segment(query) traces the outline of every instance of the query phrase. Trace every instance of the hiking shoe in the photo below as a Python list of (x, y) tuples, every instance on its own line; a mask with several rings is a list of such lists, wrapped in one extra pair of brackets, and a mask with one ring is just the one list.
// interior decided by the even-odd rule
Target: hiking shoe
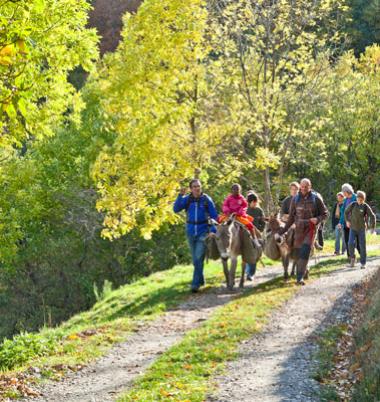
[(193, 287), (192, 289), (191, 287), (191, 293), (198, 293), (199, 292), (199, 288), (197, 288)]
[(362, 264), (361, 267), (361, 269), (365, 269), (366, 267), (366, 265)]
[(350, 258), (350, 267), (354, 267), (355, 265), (355, 258)]
[(304, 286), (305, 284), (304, 280), (300, 280), (299, 282), (298, 280), (296, 284), (299, 286)]
[(257, 249), (260, 249), (262, 247), (259, 241), (255, 238), (253, 240), (254, 247)]
[(248, 281), (252, 281), (253, 279), (253, 277), (249, 275), (247, 275), (246, 280)]

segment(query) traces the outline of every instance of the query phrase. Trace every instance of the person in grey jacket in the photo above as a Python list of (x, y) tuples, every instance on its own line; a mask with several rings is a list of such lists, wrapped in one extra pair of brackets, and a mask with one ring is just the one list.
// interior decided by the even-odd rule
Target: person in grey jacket
[(359, 239), (360, 257), (361, 268), (364, 269), (366, 265), (366, 229), (369, 228), (374, 229), (376, 225), (376, 216), (369, 205), (365, 202), (366, 198), (366, 194), (362, 191), (357, 191), (357, 201), (352, 202), (345, 210), (345, 218), (346, 224), (350, 231), (349, 236), (348, 244), (350, 259), (350, 265), (352, 268), (355, 264), (355, 243), (357, 237)]

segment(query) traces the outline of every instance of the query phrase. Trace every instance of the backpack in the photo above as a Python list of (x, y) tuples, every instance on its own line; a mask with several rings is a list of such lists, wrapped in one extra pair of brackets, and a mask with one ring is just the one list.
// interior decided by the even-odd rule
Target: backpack
[[(317, 193), (313, 191), (311, 192), (312, 200), (315, 207), (317, 203), (316, 200), (318, 196), (318, 193)], [(298, 193), (295, 197), (295, 203), (296, 203), (300, 202), (301, 198), (301, 195)]]
[[(320, 196), (317, 192), (313, 191), (311, 191), (311, 195), (314, 207), (317, 211), (318, 214), (320, 212), (319, 209), (317, 202), (318, 195), (319, 196)], [(301, 195), (299, 193), (295, 196), (295, 200), (294, 198), (296, 205), (301, 199)]]
[(206, 213), (206, 215), (207, 219), (203, 221), (191, 221), (188, 219), (187, 218), (187, 223), (190, 224), (201, 224), (208, 223), (209, 213), (209, 204), (208, 197), (206, 194), (202, 194), (199, 200), (199, 201), (194, 201), (194, 197), (191, 195), (189, 195), (188, 199), (187, 197), (185, 209), (187, 214), (188, 214), (188, 211), (192, 202), (199, 202), (202, 198), (203, 202), (203, 203)]
[[(368, 224), (368, 207), (366, 203), (364, 203), (364, 218), (367, 224)], [(359, 206), (358, 202), (356, 201), (355, 200), (352, 204), (352, 209), (354, 209), (354, 207)], [(351, 212), (352, 214), (352, 211)]]
[[(208, 197), (206, 194), (202, 194), (200, 198), (204, 197), (203, 198), (204, 206), (207, 213), (209, 212), (209, 204)], [(185, 209), (187, 213), (189, 209), (191, 203), (194, 202), (194, 198), (192, 195), (188, 195), (190, 196), (187, 198)], [(197, 202), (196, 200), (195, 202)]]

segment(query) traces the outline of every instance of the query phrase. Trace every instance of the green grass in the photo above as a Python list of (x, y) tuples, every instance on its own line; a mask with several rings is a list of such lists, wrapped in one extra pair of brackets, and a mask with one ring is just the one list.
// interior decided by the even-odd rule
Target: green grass
[(209, 380), (218, 369), (222, 368), (225, 361), (233, 359), (236, 355), (236, 349), (239, 342), (260, 330), (267, 321), (271, 311), (290, 298), (295, 291), (295, 285), (284, 285), (283, 280), (279, 278), (259, 286), (235, 300), (217, 311), (203, 326), (188, 333), (182, 342), (172, 348), (154, 363), (145, 375), (139, 379), (131, 392), (119, 399), (119, 401), (183, 401), (187, 400), (196, 401), (203, 401), (209, 388)]
[[(15, 371), (20, 371), (30, 366), (51, 367), (58, 365), (68, 365), (73, 366), (87, 363), (105, 353), (111, 345), (124, 339), (135, 327), (138, 322), (151, 320), (169, 309), (178, 305), (189, 296), (189, 289), (193, 268), (189, 265), (181, 265), (168, 270), (155, 273), (111, 292), (107, 292), (107, 296), (95, 304), (90, 310), (77, 315), (56, 328), (45, 328), (36, 333), (24, 333), (17, 335), (12, 339), (5, 339), (0, 346), (0, 371), (4, 372)], [(205, 267), (205, 273), (207, 284), (203, 291), (208, 291), (213, 288), (220, 286), (224, 279), (220, 262), (210, 261)], [(269, 266), (277, 263), (265, 257), (262, 261), (264, 265)], [(49, 369), (44, 371), (49, 374)], [(259, 264), (259, 270), (263, 264)]]
[[(204, 325), (188, 333), (182, 341), (170, 349), (159, 358), (142, 377), (137, 380), (132, 390), (121, 397), (118, 402), (137, 401), (186, 401), (197, 402), (204, 401), (212, 385), (211, 378), (225, 367), (226, 362), (236, 358), (239, 343), (257, 333), (269, 319), (272, 312), (292, 296), (299, 289), (293, 284), (284, 284), (282, 278), (277, 278), (253, 289), (247, 290), (239, 297), (225, 306), (218, 309)], [(339, 267), (347, 260), (343, 257), (325, 260), (311, 269), (311, 278), (317, 278)]]
[[(324, 248), (322, 252), (322, 254), (333, 254), (335, 250), (335, 239), (333, 238), (329, 238), (324, 240)], [(380, 236), (375, 235), (377, 234), (372, 234), (368, 233), (366, 238), (367, 246), (370, 246), (379, 245), (380, 248), (379, 239)]]
[[(57, 328), (44, 328), (40, 332), (31, 334), (25, 333), (17, 335), (11, 340), (4, 340), (0, 348), (0, 366), (3, 372), (9, 370), (20, 369), (29, 365), (82, 364), (104, 353), (110, 345), (124, 338), (135, 326), (137, 322), (153, 319), (165, 311), (177, 305), (189, 295), (189, 285), (192, 273), (192, 266), (178, 266), (170, 270), (159, 272), (113, 291), (106, 297), (95, 304), (91, 310), (77, 315)], [(205, 269), (207, 284), (204, 291), (219, 285), (223, 280), (222, 268), (218, 262), (210, 262)]]

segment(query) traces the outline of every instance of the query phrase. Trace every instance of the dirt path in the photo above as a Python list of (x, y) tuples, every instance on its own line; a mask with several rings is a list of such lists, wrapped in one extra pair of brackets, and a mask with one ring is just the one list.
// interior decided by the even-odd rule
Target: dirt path
[[(140, 374), (160, 355), (173, 345), (181, 340), (186, 332), (198, 326), (204, 321), (219, 307), (227, 303), (240, 293), (227, 293), (224, 287), (192, 296), (176, 309), (169, 311), (151, 323), (140, 328), (123, 343), (115, 345), (108, 354), (94, 362), (79, 372), (69, 374), (59, 382), (51, 382), (44, 385), (40, 390), (42, 397), (30, 399), (23, 399), (24, 401), (45, 402), (104, 402), (116, 400), (117, 394), (129, 387), (135, 378)], [(282, 267), (276, 266), (259, 269), (253, 282), (246, 282), (246, 288), (250, 288), (283, 274)]]
[[(69, 374), (59, 382), (51, 382), (44, 385), (40, 388), (41, 397), (32, 399), (23, 399), (23, 401), (46, 402), (106, 402), (115, 400), (117, 395), (131, 386), (133, 380), (152, 364), (157, 357), (182, 339), (186, 332), (198, 326), (204, 321), (219, 307), (227, 303), (240, 293), (227, 293), (224, 287), (192, 296), (176, 309), (169, 311), (151, 323), (142, 326), (124, 342), (114, 346), (109, 353), (92, 363), (79, 372)], [(280, 265), (259, 269), (253, 282), (246, 282), (246, 288), (253, 287), (282, 275), (284, 271)], [(311, 265), (317, 263), (320, 259), (313, 259)], [(322, 259), (330, 256), (323, 256)]]
[(351, 268), (344, 267), (307, 285), (288, 303), (275, 313), (265, 331), (241, 346), (241, 357), (229, 365), (225, 374), (216, 379), (218, 389), (215, 395), (209, 396), (208, 401), (229, 402), (257, 401), (266, 402), (317, 401), (318, 383), (310, 377), (315, 363), (312, 359), (316, 346), (313, 340), (318, 333), (331, 323), (348, 322), (352, 303), (352, 289), (366, 277), (373, 274), (380, 266), (380, 259), (373, 259), (368, 265), (366, 270), (360, 270), (358, 266)]

